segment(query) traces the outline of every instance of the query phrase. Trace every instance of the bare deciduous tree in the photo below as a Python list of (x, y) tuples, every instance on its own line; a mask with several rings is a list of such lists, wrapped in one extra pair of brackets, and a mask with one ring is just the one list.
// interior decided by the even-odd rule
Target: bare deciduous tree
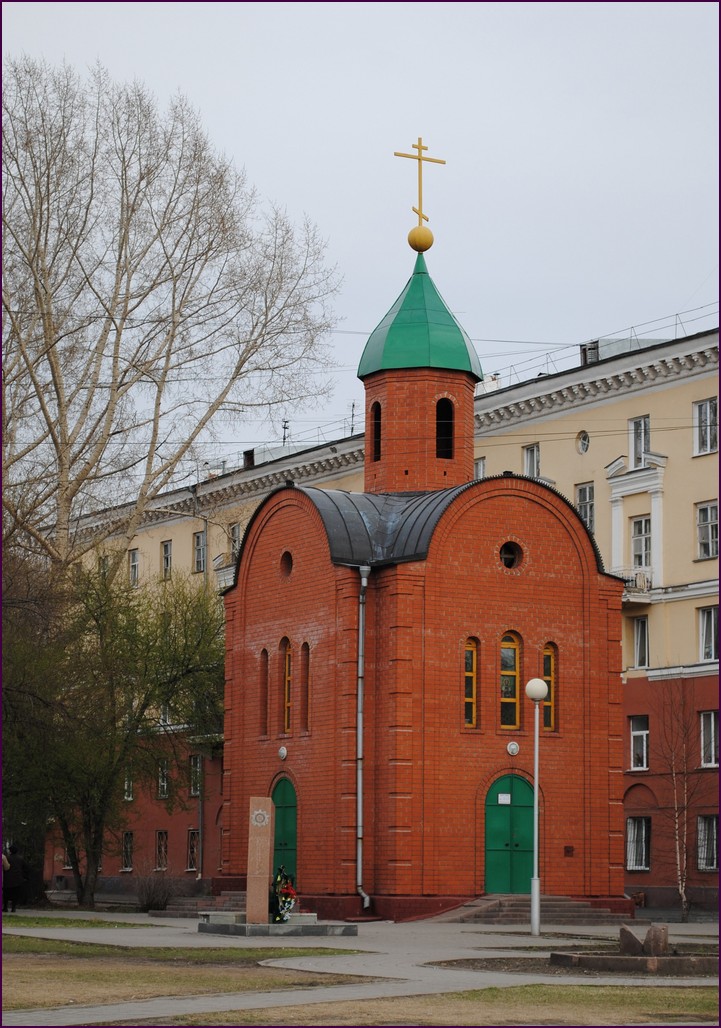
[(281, 210), (264, 211), (241, 173), (212, 147), (188, 101), (178, 95), (164, 113), (144, 86), (114, 83), (99, 65), (84, 80), (68, 66), (56, 68), (26, 58), (6, 61), (3, 78), (3, 537), (45, 552), (58, 567), (66, 567), (99, 539), (78, 536), (78, 520), (87, 512), (131, 499), (119, 522), (106, 521), (103, 532), (130, 541), (151, 499), (169, 485), (201, 435), (205, 439), (220, 416), (226, 427), (246, 411), (318, 397), (327, 386), (316, 379), (328, 359), (322, 339), (334, 322), (328, 304), (336, 288), (335, 273), (325, 265), (324, 244), (310, 222), (296, 230)]

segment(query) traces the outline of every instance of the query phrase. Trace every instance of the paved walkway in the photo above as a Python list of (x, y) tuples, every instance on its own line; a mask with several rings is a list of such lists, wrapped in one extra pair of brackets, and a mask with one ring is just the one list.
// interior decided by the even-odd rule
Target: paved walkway
[[(434, 961), (501, 956), (538, 956), (581, 943), (618, 938), (618, 926), (564, 926), (542, 925), (542, 935), (534, 938), (521, 926), (485, 926), (428, 920), (414, 923), (371, 922), (360, 924), (357, 937), (263, 939), (199, 934), (196, 919), (159, 919), (137, 914), (105, 914), (73, 911), (72, 916), (89, 920), (110, 919), (116, 922), (147, 924), (147, 931), (134, 928), (12, 928), (12, 914), (3, 918), (3, 933), (130, 946), (253, 948), (297, 947), (302, 949), (331, 947), (348, 951), (337, 956), (288, 958), (268, 961), (271, 966), (374, 977), (374, 982), (288, 990), (278, 993), (246, 993), (183, 997), (170, 996), (92, 1006), (70, 1006), (3, 1012), (3, 1026), (90, 1025), (111, 1021), (136, 1021), (182, 1015), (198, 1015), (233, 1010), (257, 1010), (269, 1007), (457, 992), (490, 986), (507, 987), (529, 984), (591, 984), (587, 976), (507, 973), (460, 970), (430, 966)], [(670, 943), (718, 943), (718, 924), (709, 922), (669, 925)], [(693, 978), (643, 978), (643, 984), (651, 986), (716, 984), (717, 980)], [(639, 978), (615, 976), (592, 978), (592, 984), (639, 985)], [(639, 926), (639, 936), (645, 934), (646, 926)]]

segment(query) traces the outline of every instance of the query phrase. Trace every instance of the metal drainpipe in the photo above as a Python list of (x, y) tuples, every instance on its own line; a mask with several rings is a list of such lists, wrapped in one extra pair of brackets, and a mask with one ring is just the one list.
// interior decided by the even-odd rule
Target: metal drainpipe
[(204, 837), (204, 757), (200, 753), (199, 768), (198, 820), (199, 829), (198, 836), (198, 850), (197, 859), (198, 865), (196, 878), (198, 881), (202, 880), (203, 872)]
[(371, 570), (370, 566), (358, 566), (361, 582), (359, 597), (357, 678), (356, 781), (357, 802), (356, 807), (356, 890), (363, 900), (363, 909), (370, 907), (370, 898), (363, 888), (363, 843), (364, 831), (363, 808), (363, 774), (364, 756), (363, 745), (364, 723), (364, 675), (365, 653), (366, 591)]

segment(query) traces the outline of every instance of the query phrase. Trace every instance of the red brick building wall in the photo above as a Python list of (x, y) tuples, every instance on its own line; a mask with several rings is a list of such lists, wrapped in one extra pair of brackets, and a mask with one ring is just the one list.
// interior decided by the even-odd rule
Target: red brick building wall
[[(624, 766), (624, 807), (627, 818), (650, 818), (649, 870), (627, 870), (625, 875), (626, 891), (630, 894), (640, 894), (648, 906), (679, 906), (678, 889), (672, 884), (686, 866), (688, 900), (692, 905), (708, 909), (718, 909), (718, 871), (699, 869), (698, 836), (698, 816), (718, 816), (718, 765), (702, 766), (700, 714), (718, 710), (718, 683), (715, 675), (649, 681), (646, 677), (630, 678), (625, 685)], [(648, 717), (648, 767), (644, 770), (632, 769), (630, 718), (639, 715)], [(675, 844), (676, 836), (679, 841), (678, 853)]]
[[(456, 498), (435, 529), (427, 559), (373, 569), (368, 590), (365, 695), (365, 824), (363, 886), (378, 908), (395, 915), (408, 897), (448, 898), (485, 892), (484, 801), (490, 785), (508, 773), (532, 779), (533, 704), (522, 696), (520, 729), (502, 728), (499, 723), (500, 640), (505, 632), (515, 631), (522, 641), (519, 684), (542, 673), (542, 648), (551, 641), (558, 649), (557, 729), (541, 732), (541, 876), (543, 893), (617, 897), (623, 894), (623, 728), (620, 675), (621, 582), (598, 572), (594, 548), (578, 516), (562, 498), (540, 483), (511, 476), (474, 483)], [(298, 797), (298, 888), (321, 909), (331, 910), (331, 897), (355, 902), (356, 707), (359, 575), (356, 568), (333, 566), (324, 524), (311, 499), (300, 490), (286, 489), (271, 496), (250, 526), (240, 560), (237, 586), (226, 595), (228, 625), (226, 771), (227, 874), (244, 874), (247, 857), (247, 808), (250, 795), (269, 795), (279, 778), (290, 777)], [(287, 637), (296, 655), (306, 642), (310, 655), (308, 727), (298, 723), (295, 702), (290, 733), (283, 732), (281, 641)], [(469, 730), (463, 720), (463, 656), (467, 637), (479, 639), (479, 726)], [(261, 734), (261, 652), (268, 651), (268, 725)], [(498, 550), (507, 540), (516, 542), (524, 555), (517, 569), (504, 567)], [(512, 738), (520, 744), (519, 755), (510, 758), (505, 748)]]

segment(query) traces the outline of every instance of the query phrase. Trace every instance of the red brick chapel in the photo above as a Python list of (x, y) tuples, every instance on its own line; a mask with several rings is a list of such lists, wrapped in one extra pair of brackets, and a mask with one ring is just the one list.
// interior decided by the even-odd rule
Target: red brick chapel
[(532, 871), (534, 706), (523, 688), (530, 678), (541, 677), (550, 688), (539, 719), (539, 872), (542, 894), (605, 899), (623, 897), (624, 821), (622, 804), (621, 581), (605, 573), (595, 543), (570, 502), (542, 481), (510, 474), (473, 481), (474, 389), (483, 374), (474, 347), (439, 295), (423, 256), (433, 238), (424, 226), (408, 236), (418, 254), (407, 286), (368, 340), (357, 372), (365, 387), (366, 437), (364, 493), (298, 487), (291, 483), (268, 496), (253, 515), (242, 544), (234, 583), (225, 594), (227, 626), (223, 875), (242, 877), (246, 873), (250, 796), (271, 796), (276, 810), (274, 861), (293, 873), (303, 907), (325, 917), (357, 916), (365, 912), (392, 919), (430, 914), (483, 894), (529, 893)]

